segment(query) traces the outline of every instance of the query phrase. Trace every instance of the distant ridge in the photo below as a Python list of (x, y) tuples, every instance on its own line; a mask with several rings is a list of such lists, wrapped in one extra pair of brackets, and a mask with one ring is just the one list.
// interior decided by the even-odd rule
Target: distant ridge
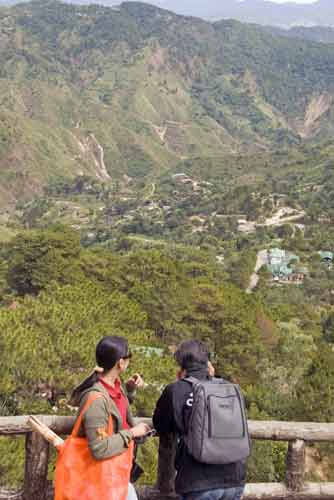
[[(311, 4), (299, 4), (292, 2), (280, 4), (267, 0), (245, 0), (241, 1), (237, 0), (151, 0), (150, 3), (179, 14), (199, 17), (209, 20), (215, 20), (231, 18), (244, 22), (275, 26), (286, 29), (296, 26), (304, 26), (308, 27), (317, 26), (334, 26), (334, 0), (319, 0)], [(93, 3), (108, 6), (112, 6), (122, 3), (116, 0), (65, 0), (69, 3), (78, 4), (88, 4)], [(13, 0), (0, 0), (0, 5), (12, 5), (20, 2)]]
[(298, 4), (293, 2), (289, 2), (281, 4), (266, 0), (245, 0), (241, 1), (235, 0), (156, 0), (154, 3), (181, 14), (202, 17), (206, 19), (221, 19), (232, 18), (240, 21), (266, 25), (278, 26), (282, 28), (289, 28), (295, 26), (334, 26), (334, 2), (331, 0), (319, 0), (312, 4)]
[(334, 43), (334, 27), (316, 26), (312, 27), (308, 27), (298, 26), (288, 29), (284, 29), (273, 26), (267, 26), (263, 28), (275, 35), (280, 36), (284, 36), (290, 38), (300, 39), (324, 43)]

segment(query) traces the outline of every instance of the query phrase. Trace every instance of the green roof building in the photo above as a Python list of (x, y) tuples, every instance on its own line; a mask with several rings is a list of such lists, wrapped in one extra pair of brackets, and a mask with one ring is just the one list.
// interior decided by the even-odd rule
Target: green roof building
[(334, 256), (333, 252), (327, 251), (320, 251), (319, 254), (322, 261), (328, 261), (326, 262), (333, 261), (334, 257)]
[(286, 251), (282, 249), (276, 248), (274, 248), (269, 250), (270, 256), (271, 258), (284, 259), (286, 255)]
[(162, 357), (164, 353), (164, 349), (162, 348), (153, 347), (149, 346), (133, 346), (132, 349), (133, 351), (138, 352), (146, 356), (147, 357), (151, 357), (155, 355), (155, 356)]
[[(300, 258), (296, 255), (286, 251), (278, 248), (273, 249), (269, 250), (269, 261), (268, 268), (275, 279), (290, 280), (296, 272), (295, 267), (290, 267), (291, 264), (295, 265), (300, 262)], [(300, 274), (306, 274), (301, 272)]]

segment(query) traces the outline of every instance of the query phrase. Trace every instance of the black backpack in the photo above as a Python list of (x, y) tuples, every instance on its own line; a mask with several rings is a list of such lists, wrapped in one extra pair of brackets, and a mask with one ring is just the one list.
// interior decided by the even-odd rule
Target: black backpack
[(244, 399), (238, 385), (216, 378), (205, 380), (200, 380), (191, 377), (183, 379), (193, 385), (193, 400), (190, 418), (186, 434), (182, 438), (187, 447), (189, 454), (198, 461), (207, 464), (227, 464), (245, 460), (250, 454), (250, 444)]

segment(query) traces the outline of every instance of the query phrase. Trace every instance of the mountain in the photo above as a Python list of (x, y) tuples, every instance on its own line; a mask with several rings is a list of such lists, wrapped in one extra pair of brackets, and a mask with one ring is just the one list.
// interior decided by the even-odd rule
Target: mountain
[(334, 53), (331, 46), (307, 41), (274, 36), (256, 27), (229, 20), (211, 23), (198, 19), (180, 16), (156, 7), (136, 2), (125, 3), (116, 9), (99, 6), (77, 6), (50, 1), (36, 1), (0, 10), (0, 202), (3, 208), (33, 196), (53, 179), (87, 174), (107, 183), (115, 182), (125, 175), (145, 184), (164, 172), (168, 172), (184, 161), (268, 151), (332, 138), (334, 129), (333, 83)]
[[(299, 4), (292, 2), (287, 2), (280, 4), (267, 0), (211, 0), (207, 1), (201, 0), (153, 0), (151, 3), (162, 8), (170, 10), (178, 14), (199, 17), (210, 20), (227, 19), (231, 18), (243, 22), (260, 24), (265, 25), (278, 26), (286, 28), (297, 26), (334, 26), (334, 5), (332, 0), (318, 0), (311, 4)], [(111, 6), (118, 5), (120, 2), (116, 0), (102, 0), (97, 3), (107, 6)], [(71, 0), (71, 3), (78, 4), (87, 4), (94, 3), (87, 0)], [(14, 4), (16, 0), (2, 0), (3, 3)]]
[[(298, 4), (291, 1), (280, 4), (267, 0), (165, 0), (151, 0), (151, 3), (162, 8), (170, 10), (178, 14), (198, 17), (209, 20), (230, 19), (235, 19), (244, 22), (288, 28), (296, 26), (334, 26), (334, 4), (332, 0), (318, 0), (311, 4)], [(95, 2), (87, 0), (69, 0), (73, 4), (86, 4), (95, 3), (107, 6), (111, 6), (118, 5), (120, 2), (116, 0), (99, 0)], [(18, 2), (14, 0), (0, 0), (0, 5), (12, 5)]]
[(294, 38), (307, 40), (324, 43), (334, 43), (334, 28), (330, 27), (321, 26), (309, 27), (297, 26), (287, 30), (276, 27), (270, 26), (266, 26), (264, 29), (276, 36), (285, 36), (289, 38)]
[(288, 2), (280, 4), (265, 0), (211, 0), (207, 1), (201, 0), (185, 0), (181, 1), (173, 0), (157, 0), (157, 3), (180, 14), (191, 15), (205, 18), (206, 19), (216, 19), (231, 18), (250, 23), (278, 26), (286, 28), (294, 26), (313, 26), (318, 25), (329, 26), (334, 26), (334, 4), (332, 0), (319, 0), (311, 4), (299, 4), (292, 2)]

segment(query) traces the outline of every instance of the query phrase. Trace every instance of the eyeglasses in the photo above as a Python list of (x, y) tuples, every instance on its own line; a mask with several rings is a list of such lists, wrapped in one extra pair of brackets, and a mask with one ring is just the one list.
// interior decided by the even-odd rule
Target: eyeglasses
[(128, 352), (128, 354), (124, 356), (122, 356), (122, 359), (127, 360), (127, 359), (131, 359), (132, 357), (132, 352)]

